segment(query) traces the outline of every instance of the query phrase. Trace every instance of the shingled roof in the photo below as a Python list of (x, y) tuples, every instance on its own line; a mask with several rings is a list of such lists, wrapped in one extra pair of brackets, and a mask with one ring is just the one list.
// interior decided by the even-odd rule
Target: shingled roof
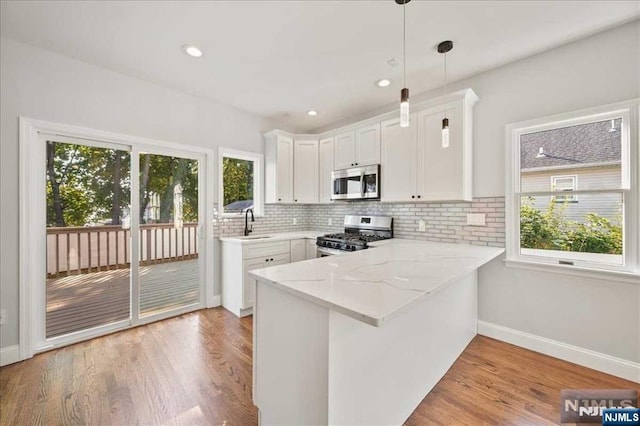
[[(556, 166), (575, 167), (582, 167), (587, 164), (621, 162), (621, 144), (620, 133), (621, 119), (615, 119), (614, 124), (615, 131), (611, 131), (611, 121), (609, 120), (544, 131), (522, 135), (520, 139), (520, 152), (521, 170)], [(539, 156), (540, 148), (543, 148), (544, 156)]]

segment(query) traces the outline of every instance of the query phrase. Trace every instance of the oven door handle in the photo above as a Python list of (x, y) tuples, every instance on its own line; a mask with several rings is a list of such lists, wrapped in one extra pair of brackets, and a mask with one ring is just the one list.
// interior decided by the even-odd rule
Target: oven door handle
[(343, 254), (345, 253), (340, 250), (336, 249), (330, 249), (322, 247), (318, 247), (317, 250), (317, 254), (320, 256), (324, 255), (325, 256), (330, 256), (338, 254)]

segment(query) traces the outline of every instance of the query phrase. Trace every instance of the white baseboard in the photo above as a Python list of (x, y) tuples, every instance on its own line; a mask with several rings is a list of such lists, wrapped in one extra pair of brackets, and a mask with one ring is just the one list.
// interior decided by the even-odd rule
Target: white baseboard
[(214, 295), (212, 299), (210, 304), (206, 307), (211, 308), (221, 306), (221, 295)]
[(19, 350), (19, 345), (14, 345), (0, 348), (0, 366), (4, 366), (10, 364), (20, 361)]
[(640, 364), (583, 348), (517, 330), (478, 320), (478, 334), (489, 337), (525, 348), (583, 366), (632, 381), (640, 383)]

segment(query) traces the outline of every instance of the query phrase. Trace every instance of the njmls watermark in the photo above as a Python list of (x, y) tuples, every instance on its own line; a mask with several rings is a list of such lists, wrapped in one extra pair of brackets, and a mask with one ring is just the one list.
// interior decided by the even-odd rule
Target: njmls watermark
[[(560, 423), (590, 423), (614, 425), (640, 425), (640, 422), (636, 419), (638, 404), (638, 391), (634, 389), (566, 389), (561, 391)], [(612, 421), (605, 424), (605, 420)], [(602, 416), (607, 413), (606, 419)]]

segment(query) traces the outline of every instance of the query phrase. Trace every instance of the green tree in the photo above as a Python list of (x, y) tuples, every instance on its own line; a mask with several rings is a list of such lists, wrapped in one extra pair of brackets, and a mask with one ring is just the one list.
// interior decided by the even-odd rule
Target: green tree
[(594, 213), (588, 213), (586, 223), (573, 223), (566, 239), (566, 246), (568, 250), (576, 252), (602, 253), (615, 254), (622, 254), (622, 230), (620, 226), (613, 225), (610, 220)]
[(145, 223), (145, 212), (149, 206), (152, 192), (160, 195), (160, 222), (169, 223), (173, 221), (174, 193), (175, 185), (181, 184), (183, 191), (183, 220), (187, 222), (198, 221), (198, 161), (189, 159), (151, 154), (143, 154), (140, 158), (140, 208), (139, 215), (140, 223)]
[[(125, 151), (49, 141), (47, 147), (47, 226), (84, 226), (92, 223), (109, 222), (116, 225), (121, 223), (124, 209), (129, 207), (131, 178), (130, 173), (130, 154)], [(150, 192), (160, 194), (160, 220), (165, 223), (173, 221), (173, 193), (175, 185), (180, 184), (183, 189), (183, 220), (187, 222), (198, 220), (198, 161), (181, 158), (143, 153), (140, 158), (140, 223), (144, 223), (144, 211), (148, 207)]]
[(253, 186), (253, 161), (243, 160), (227, 157), (223, 157), (223, 171), (224, 187), (223, 205), (228, 205), (236, 201), (253, 200), (254, 189)]
[(129, 154), (124, 151), (49, 141), (47, 147), (47, 226), (82, 226), (111, 219), (112, 223), (119, 225), (123, 208), (127, 207), (130, 194), (129, 163)]
[(521, 204), (520, 217), (520, 226), (521, 248), (582, 252), (612, 254), (622, 254), (622, 227), (613, 223), (608, 219), (594, 213), (587, 213), (585, 223), (577, 222), (566, 219), (565, 212), (568, 204), (566, 201), (559, 206), (553, 196), (547, 208), (543, 211), (536, 209), (533, 205), (534, 199), (529, 197)]

